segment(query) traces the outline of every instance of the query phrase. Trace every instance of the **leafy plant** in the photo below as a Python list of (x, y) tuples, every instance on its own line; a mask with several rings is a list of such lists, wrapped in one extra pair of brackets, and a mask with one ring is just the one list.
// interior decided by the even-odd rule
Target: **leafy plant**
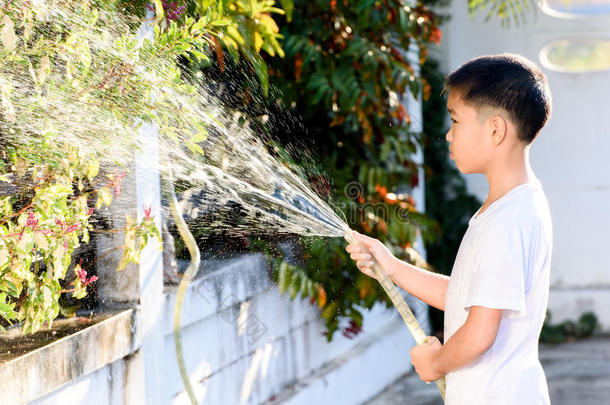
[[(403, 95), (407, 93), (428, 97), (429, 88), (416, 69), (426, 59), (428, 43), (440, 41), (439, 18), (421, 3), (411, 4), (396, 0), (380, 1), (361, 0), (357, 1), (310, 1), (280, 2), (286, 14), (274, 9), (264, 10), (275, 22), (265, 18), (277, 42), (260, 35), (272, 47), (281, 41), (283, 52), (275, 48), (271, 52), (262, 45), (254, 30), (263, 28), (246, 22), (255, 15), (253, 11), (275, 6), (272, 2), (253, 1), (259, 5), (239, 16), (246, 9), (231, 1), (226, 2), (229, 11), (215, 2), (197, 4), (187, 3), (185, 15), (196, 17), (215, 12), (236, 24), (243, 41), (232, 41), (227, 24), (219, 26), (214, 34), (212, 60), (204, 63), (191, 62), (187, 70), (202, 71), (206, 78), (229, 84), (226, 99), (230, 106), (246, 112), (249, 117), (264, 117), (269, 123), (254, 126), (289, 151), (309, 148), (319, 161), (314, 165), (307, 156), (288, 154), (287, 164), (304, 165), (309, 169), (309, 180), (322, 196), (333, 201), (346, 218), (349, 225), (384, 241), (396, 255), (425, 267), (425, 263), (412, 246), (419, 234), (429, 241), (438, 233), (437, 224), (416, 210), (412, 189), (418, 185), (420, 166), (413, 157), (421, 149), (422, 135), (410, 129), (411, 119), (403, 102)], [(379, 285), (358, 271), (344, 249), (345, 241), (338, 239), (308, 238), (301, 240), (303, 263), (288, 263), (277, 250), (265, 249), (272, 262), (272, 273), (283, 291), (311, 299), (321, 308), (329, 341), (345, 320), (344, 334), (352, 338), (362, 327), (362, 308), (370, 308), (377, 300), (392, 305)], [(270, 82), (269, 91), (257, 66), (258, 60), (264, 61)], [(261, 92), (251, 86), (250, 75), (255, 72), (263, 88)], [(301, 121), (286, 120), (286, 108)], [(247, 58), (261, 50), (266, 51), (259, 57)], [(255, 249), (261, 248), (250, 240)]]
[(597, 317), (591, 312), (587, 312), (581, 315), (577, 322), (568, 320), (555, 325), (551, 324), (551, 314), (547, 311), (545, 322), (542, 328), (540, 336), (540, 342), (547, 343), (561, 343), (577, 339), (580, 339), (592, 336), (595, 332), (598, 326)]
[(23, 0), (5, 4), (0, 23), (0, 87), (1, 99), (0, 140), (3, 145), (0, 158), (0, 314), (7, 324), (21, 320), (23, 332), (35, 332), (45, 322), (51, 323), (60, 311), (59, 298), (63, 293), (79, 300), (87, 294), (87, 287), (98, 278), (89, 274), (81, 261), (74, 265), (73, 256), (80, 254), (79, 245), (88, 244), (91, 232), (125, 232), (125, 242), (119, 270), (129, 263), (138, 263), (141, 250), (151, 237), (161, 239), (148, 207), (140, 223), (128, 217), (126, 228), (105, 230), (94, 227), (92, 216), (96, 210), (105, 210), (120, 193), (120, 184), (132, 154), (124, 152), (138, 150), (138, 129), (144, 123), (155, 123), (164, 138), (186, 145), (194, 154), (204, 153), (198, 143), (206, 137), (206, 121), (212, 119), (199, 109), (183, 107), (193, 104), (196, 87), (182, 80), (177, 58), (185, 56), (203, 60), (208, 57), (203, 51), (212, 30), (223, 23), (212, 18), (187, 18), (179, 25), (171, 18), (166, 18), (164, 5), (156, 0), (155, 39), (139, 39), (136, 32), (142, 21), (119, 1), (73, 1), (68, 7), (41, 1), (33, 3)]
[[(267, 65), (261, 55), (262, 50), (271, 56), (284, 57), (284, 52), (279, 42), (282, 36), (272, 15), (285, 15), (289, 21), (292, 16), (292, 0), (281, 0), (281, 8), (277, 7), (275, 0), (199, 0), (185, 2), (185, 16), (191, 16), (205, 22), (211, 54), (215, 55), (215, 60), (220, 70), (225, 70), (226, 62), (225, 51), (233, 61), (238, 61), (243, 58), (253, 70), (265, 94), (269, 92), (269, 82)], [(205, 68), (209, 63), (199, 64), (198, 68)]]
[(538, 6), (536, 1), (532, 0), (469, 0), (468, 5), (469, 15), (472, 17), (475, 13), (487, 9), (487, 13), (485, 16), (485, 21), (489, 21), (491, 17), (495, 15), (500, 18), (502, 26), (506, 27), (510, 26), (511, 21), (514, 21), (517, 26), (526, 22), (526, 17), (529, 12), (533, 12), (535, 14)]
[[(285, 61), (269, 59), (272, 81), (281, 91), (285, 106), (289, 106), (294, 115), (302, 117), (302, 123), (286, 137), (283, 123), (274, 120), (272, 113), (270, 128), (276, 128), (275, 137), (288, 146), (296, 139), (297, 144), (305, 139), (320, 161), (319, 165), (328, 176), (312, 175), (310, 179), (322, 195), (332, 200), (343, 213), (350, 226), (381, 240), (398, 256), (407, 260), (423, 262), (412, 247), (419, 234), (427, 241), (437, 233), (435, 222), (417, 212), (411, 190), (419, 184), (419, 165), (414, 158), (421, 144), (421, 136), (411, 129), (411, 119), (403, 102), (403, 95), (407, 93), (428, 95), (425, 80), (417, 73), (417, 66), (427, 58), (427, 43), (440, 41), (439, 19), (421, 3), (409, 5), (402, 1), (362, 1), (294, 1), (293, 21), (280, 23), (280, 33), (284, 35)], [(341, 327), (343, 319), (351, 321), (342, 331), (351, 337), (362, 327), (361, 308), (370, 308), (377, 300), (392, 305), (379, 285), (358, 271), (344, 249), (345, 241), (338, 239), (303, 239), (305, 260), (302, 270), (323, 287), (326, 301), (322, 307), (322, 315), (326, 323), (328, 340)]]

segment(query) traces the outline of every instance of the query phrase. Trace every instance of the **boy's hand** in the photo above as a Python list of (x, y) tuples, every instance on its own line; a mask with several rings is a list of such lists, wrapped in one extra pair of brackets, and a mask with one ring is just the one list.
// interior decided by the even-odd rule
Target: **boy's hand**
[(346, 250), (350, 255), (351, 258), (356, 261), (356, 264), (359, 270), (371, 277), (377, 279), (372, 269), (373, 263), (373, 259), (375, 259), (381, 268), (391, 277), (390, 271), (392, 267), (391, 263), (395, 258), (385, 245), (381, 241), (361, 234), (355, 231), (352, 231), (354, 241), (346, 246)]
[(410, 352), (411, 356), (411, 360), (417, 373), (423, 381), (429, 383), (445, 376), (439, 371), (436, 363), (442, 347), (442, 345), (436, 337), (432, 336), (427, 336), (427, 342), (413, 347)]

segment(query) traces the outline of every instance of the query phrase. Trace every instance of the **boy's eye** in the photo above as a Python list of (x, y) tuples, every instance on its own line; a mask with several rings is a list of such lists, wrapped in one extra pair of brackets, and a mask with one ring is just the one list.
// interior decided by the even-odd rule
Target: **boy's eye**
[(457, 123), (457, 121), (456, 120), (452, 118), (453, 119), (451, 119), (453, 123)]

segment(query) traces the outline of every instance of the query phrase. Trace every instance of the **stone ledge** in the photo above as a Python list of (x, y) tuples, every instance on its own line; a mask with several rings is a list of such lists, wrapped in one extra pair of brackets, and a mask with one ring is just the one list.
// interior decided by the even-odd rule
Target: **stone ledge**
[[(0, 339), (2, 350), (0, 357), (0, 381), (4, 381), (2, 392), (2, 403), (13, 404), (26, 403), (43, 396), (76, 379), (130, 354), (133, 350), (133, 328), (136, 311), (132, 308), (116, 313), (102, 313), (89, 318), (68, 319), (55, 321), (50, 329), (46, 328), (32, 335), (24, 336), (18, 329), (10, 330)], [(57, 339), (58, 335), (63, 337)]]

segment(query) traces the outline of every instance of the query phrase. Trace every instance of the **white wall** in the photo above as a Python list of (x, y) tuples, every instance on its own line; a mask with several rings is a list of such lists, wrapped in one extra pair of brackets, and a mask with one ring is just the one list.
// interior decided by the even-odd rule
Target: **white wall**
[[(325, 329), (318, 308), (309, 304), (307, 300), (292, 300), (286, 295), (280, 295), (276, 284), (269, 279), (263, 258), (260, 254), (248, 254), (223, 263), (204, 262), (206, 276), (192, 282), (185, 297), (182, 321), (182, 341), (186, 367), (199, 403), (208, 405), (243, 404), (267, 404), (302, 405), (325, 400), (329, 403), (350, 405), (363, 403), (412, 368), (409, 353), (414, 341), (396, 311), (377, 304), (371, 311), (364, 311), (364, 331), (353, 339), (347, 339), (338, 331), (330, 344), (322, 333)], [(156, 333), (161, 339), (154, 352), (159, 368), (158, 398), (149, 399), (150, 373), (145, 373), (146, 363), (139, 360), (146, 347), (82, 376), (70, 375), (73, 380), (31, 403), (39, 405), (52, 404), (135, 404), (156, 402), (163, 404), (190, 404), (179, 374), (173, 338), (173, 314), (176, 295), (176, 288), (167, 288), (159, 302), (162, 309), (159, 328), (152, 329), (146, 339), (152, 339)], [(425, 330), (429, 330), (427, 306), (410, 296), (407, 301)], [(135, 322), (133, 328), (136, 335), (140, 322)]]
[[(610, 235), (610, 133), (608, 122), (610, 114), (610, 71), (581, 74), (558, 73), (542, 67), (549, 81), (553, 97), (553, 117), (532, 145), (531, 160), (533, 169), (542, 182), (550, 205), (554, 227), (554, 247), (551, 278), (551, 292), (549, 306), (553, 322), (577, 318), (584, 312), (593, 310), (606, 331), (610, 331), (610, 315), (606, 309), (610, 306), (610, 250), (607, 246)], [(538, 55), (543, 46), (552, 40), (581, 36), (606, 37), (610, 36), (610, 19), (598, 19), (590, 21), (556, 19), (538, 10), (536, 16), (530, 13), (526, 26), (502, 28), (497, 18), (484, 22), (485, 12), (480, 12), (472, 19), (468, 18), (467, 2), (453, 1), (450, 7), (451, 20), (443, 29), (444, 38), (436, 54), (441, 56), (445, 72), (450, 72), (471, 58), (482, 55), (512, 52), (520, 54), (540, 64)], [(488, 190), (484, 175), (465, 175), (470, 190), (484, 201)]]

